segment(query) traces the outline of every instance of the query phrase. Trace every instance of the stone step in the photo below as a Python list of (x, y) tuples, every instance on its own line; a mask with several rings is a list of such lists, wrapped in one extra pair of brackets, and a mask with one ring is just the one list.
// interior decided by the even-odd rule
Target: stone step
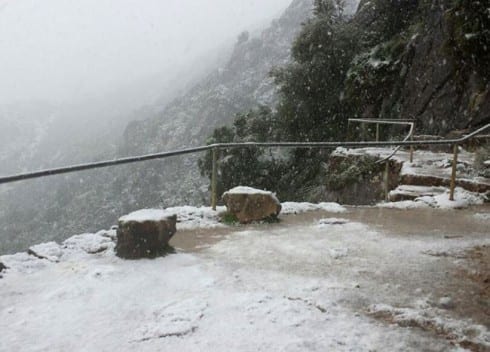
[(411, 185), (401, 185), (389, 192), (388, 199), (391, 202), (397, 202), (401, 201), (414, 200), (420, 197), (427, 196), (433, 196), (445, 193), (447, 189), (446, 187), (417, 186)]
[[(451, 182), (450, 178), (440, 176), (419, 174), (402, 174), (401, 177), (400, 183), (404, 185), (420, 186), (433, 187), (450, 187)], [(490, 192), (490, 180), (482, 177), (478, 177), (470, 180), (462, 178), (456, 179), (456, 186), (464, 189), (471, 192), (480, 193), (485, 193)]]

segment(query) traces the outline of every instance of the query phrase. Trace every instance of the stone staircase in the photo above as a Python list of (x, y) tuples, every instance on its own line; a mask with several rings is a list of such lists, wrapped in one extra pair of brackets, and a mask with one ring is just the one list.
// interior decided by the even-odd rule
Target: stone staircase
[[(387, 201), (394, 202), (416, 200), (422, 198), (426, 200), (431, 197), (444, 198), (450, 186), (453, 160), (453, 155), (445, 150), (415, 150), (413, 162), (410, 162), (410, 155), (408, 151), (400, 150), (391, 158), (389, 182)], [(490, 200), (490, 178), (481, 176), (481, 172), (474, 168), (475, 154), (461, 149), (458, 156), (456, 185), (461, 190), (471, 192), (484, 198), (488, 201)], [(391, 148), (364, 148), (352, 149), (338, 148), (334, 155), (342, 157), (350, 157), (351, 162), (355, 162), (356, 158), (364, 155), (368, 155), (380, 160), (387, 158), (393, 153)], [(488, 171), (482, 174), (489, 175)]]
[[(451, 184), (452, 160), (452, 154), (442, 152), (420, 151), (416, 151), (413, 164), (409, 162), (406, 153), (402, 152), (394, 158), (403, 163), (398, 187), (389, 193), (388, 200), (394, 202), (408, 200), (413, 200), (423, 197), (437, 196), (446, 193)], [(483, 194), (487, 195), (487, 200), (490, 193), (490, 178), (480, 176), (477, 170), (473, 167), (474, 162), (474, 153), (470, 153), (462, 150), (459, 155), (457, 168), (456, 186), (470, 192)]]

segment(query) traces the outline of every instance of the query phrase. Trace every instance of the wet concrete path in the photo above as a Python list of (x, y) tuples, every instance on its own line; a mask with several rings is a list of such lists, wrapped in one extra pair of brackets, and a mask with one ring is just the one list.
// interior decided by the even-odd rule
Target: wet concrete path
[(179, 231), (171, 241), (171, 245), (185, 252), (195, 252), (207, 248), (233, 233), (246, 230), (277, 229), (300, 225), (310, 225), (326, 217), (338, 217), (365, 224), (386, 235), (395, 237), (400, 236), (443, 238), (448, 239), (460, 239), (470, 236), (471, 238), (478, 237), (490, 238), (490, 203), (479, 206), (474, 206), (468, 209), (446, 210), (428, 208), (420, 209), (405, 209), (407, 210), (372, 207), (348, 207), (347, 212), (334, 214), (324, 211), (313, 211), (297, 214), (280, 215), (280, 222), (276, 224), (235, 225), (215, 228), (203, 228)]
[[(219, 259), (237, 267), (251, 265), (260, 269), (328, 279), (338, 282), (342, 292), (335, 292), (341, 305), (350, 306), (353, 310), (366, 314), (370, 305), (382, 303), (395, 307), (419, 309), (424, 314), (440, 315), (450, 320), (471, 322), (490, 328), (490, 204), (460, 210), (420, 209), (405, 210), (367, 207), (349, 207), (347, 212), (334, 214), (323, 211), (316, 211), (293, 215), (282, 216), (279, 223), (184, 231), (178, 233), (171, 243), (182, 252), (194, 252), (213, 261), (217, 253), (213, 248), (221, 246), (221, 242), (226, 242), (226, 246), (243, 246), (243, 252), (240, 258), (228, 258), (225, 254)], [(318, 222), (325, 218), (342, 218), (360, 226), (318, 228)], [(294, 253), (294, 241), (311, 242), (311, 253)], [(290, 252), (284, 252), (285, 242), (290, 248)], [(449, 332), (427, 332), (442, 335)], [(434, 330), (434, 326), (428, 325), (427, 330)]]

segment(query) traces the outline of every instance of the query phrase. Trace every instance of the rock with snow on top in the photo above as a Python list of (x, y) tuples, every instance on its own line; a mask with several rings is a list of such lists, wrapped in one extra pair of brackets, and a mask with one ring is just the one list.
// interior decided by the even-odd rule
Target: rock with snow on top
[(0, 256), (0, 259), (5, 266), (11, 271), (23, 273), (32, 273), (38, 271), (46, 266), (52, 264), (46, 260), (42, 260), (34, 256), (30, 255), (25, 252), (21, 252), (16, 254)]
[(111, 239), (100, 234), (94, 234), (88, 233), (86, 234), (76, 235), (69, 238), (63, 242), (63, 249), (76, 252), (83, 252), (89, 254), (95, 254), (103, 252), (109, 249), (114, 247), (114, 243)]
[(2, 271), (7, 269), (7, 268), (1, 261), (0, 264), (0, 272), (2, 272)]
[(55, 242), (47, 242), (49, 243), (44, 243), (33, 246), (29, 248), (27, 253), (36, 257), (40, 259), (45, 259), (52, 262), (58, 262), (63, 254), (61, 246)]
[(440, 308), (447, 309), (452, 309), (456, 306), (455, 305), (451, 297), (441, 297), (438, 302), (437, 306)]
[(222, 198), (226, 205), (228, 211), (236, 217), (240, 223), (244, 224), (256, 221), (264, 220), (272, 217), (274, 218), (278, 216), (282, 208), (280, 203), (276, 196), (272, 192), (256, 189), (249, 187), (236, 187), (224, 193)]
[(176, 229), (177, 216), (166, 211), (158, 209), (144, 209), (119, 218), (117, 234), (116, 255), (122, 258), (129, 259), (150, 258), (154, 258), (167, 252), (168, 250), (168, 242), (175, 233)]
[(117, 227), (113, 226), (110, 230), (102, 230), (96, 233), (99, 235), (103, 237), (109, 238), (114, 241), (117, 239)]

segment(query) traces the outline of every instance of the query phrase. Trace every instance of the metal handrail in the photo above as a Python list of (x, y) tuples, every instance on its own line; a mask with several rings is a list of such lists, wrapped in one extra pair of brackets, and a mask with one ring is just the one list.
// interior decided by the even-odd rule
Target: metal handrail
[[(214, 155), (218, 149), (231, 148), (255, 148), (259, 147), (298, 148), (325, 148), (348, 147), (358, 148), (365, 147), (400, 146), (441, 145), (455, 145), (455, 159), (457, 162), (457, 146), (490, 128), (490, 123), (482, 127), (463, 137), (455, 139), (438, 140), (418, 141), (395, 141), (373, 142), (255, 142), (233, 143), (217, 143), (209, 145), (166, 152), (117, 159), (70, 166), (8, 176), (0, 177), (0, 184), (10, 183), (24, 180), (69, 173), (77, 172), (87, 170), (146, 161), (150, 160), (161, 159), (170, 157), (207, 151), (212, 150)], [(453, 163), (454, 172), (455, 174), (455, 163)], [(217, 170), (213, 166), (213, 173)], [(454, 187), (452, 187), (452, 193), (454, 192)], [(216, 157), (213, 157), (214, 162)]]
[[(415, 127), (415, 120), (411, 119), (404, 120), (396, 119), (384, 119), (362, 118), (349, 118), (347, 122), (356, 122), (376, 124), (376, 141), (379, 142), (379, 124), (401, 125), (405, 125), (410, 127), (409, 131), (407, 135), (402, 141), (405, 142), (413, 138)], [(379, 164), (386, 162), (392, 158), (402, 147), (401, 145), (398, 145), (389, 156), (377, 162)], [(410, 148), (410, 162), (413, 162), (413, 145)]]
[[(387, 161), (391, 159), (402, 147), (403, 146), (397, 146), (390, 155), (382, 160), (381, 160), (377, 163), (382, 163)], [(414, 130), (414, 123), (409, 123), (410, 127), (409, 133), (407, 135), (403, 141), (405, 142), (413, 138)], [(414, 150), (412, 145), (410, 148), (410, 161), (412, 164), (413, 160), (413, 154)]]
[(210, 150), (212, 146), (206, 146), (202, 147), (191, 148), (167, 152), (131, 157), (102, 161), (98, 162), (74, 165), (60, 168), (56, 168), (32, 172), (8, 176), (4, 177), (0, 177), (0, 184), (9, 183), (30, 179), (39, 178), (49, 176), (82, 171), (87, 170), (127, 164), (164, 158)]
[(368, 118), (349, 118), (348, 121), (355, 122), (371, 123), (388, 124), (404, 124), (413, 123), (416, 121), (413, 119), (388, 119)]
[(490, 123), (464, 137), (456, 139), (416, 141), (395, 141), (373, 142), (368, 141), (360, 142), (253, 142), (231, 143), (217, 143), (199, 147), (178, 150), (132, 157), (123, 158), (92, 163), (81, 164), (26, 173), (8, 176), (0, 177), (0, 184), (15, 182), (30, 179), (94, 169), (139, 162), (201, 152), (214, 149), (235, 148), (258, 147), (308, 148), (362, 147), (402, 146), (439, 145), (446, 145), (461, 144), (484, 131), (490, 128)]

